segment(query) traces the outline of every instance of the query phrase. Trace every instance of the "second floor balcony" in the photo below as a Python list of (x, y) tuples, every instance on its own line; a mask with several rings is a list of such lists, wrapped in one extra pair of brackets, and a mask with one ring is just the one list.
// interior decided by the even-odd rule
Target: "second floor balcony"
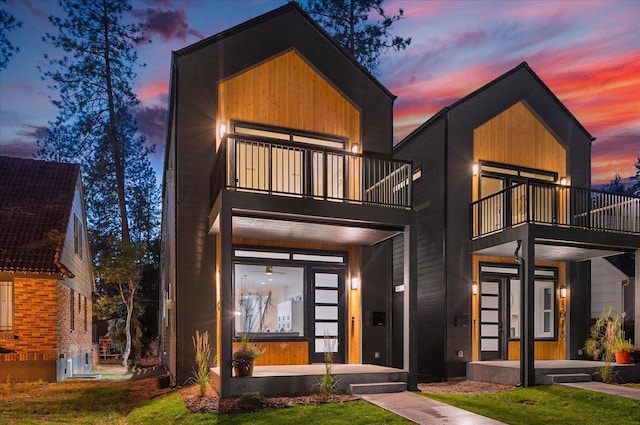
[(601, 191), (567, 186), (528, 181), (508, 188), (481, 199), (471, 204), (471, 238), (475, 239), (499, 232), (504, 229), (525, 224), (538, 224), (634, 235), (640, 235), (640, 198)]
[(267, 194), (276, 196), (299, 197), (338, 202), (373, 205), (395, 208), (412, 209), (412, 171), (410, 162), (375, 156), (358, 154), (318, 146), (289, 143), (284, 141), (249, 136), (241, 136), (229, 134), (221, 142), (211, 176), (211, 198), (213, 203), (221, 189)]

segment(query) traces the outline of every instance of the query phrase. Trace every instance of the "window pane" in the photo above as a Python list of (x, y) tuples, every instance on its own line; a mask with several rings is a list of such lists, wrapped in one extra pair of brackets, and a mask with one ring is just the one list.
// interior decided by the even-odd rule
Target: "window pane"
[(337, 290), (315, 290), (315, 302), (323, 304), (338, 304), (338, 294)]
[(13, 327), (13, 305), (12, 282), (0, 282), (0, 330), (11, 330)]
[(338, 320), (338, 306), (315, 306), (315, 316), (316, 320)]
[(315, 353), (334, 352), (338, 352), (338, 342), (336, 338), (315, 338)]
[(498, 351), (498, 339), (484, 339), (484, 337), (481, 341), (481, 350), (484, 351)]
[(496, 296), (482, 296), (481, 301), (481, 307), (484, 308), (498, 308), (498, 297)]
[(234, 268), (235, 276), (235, 334), (240, 337), (243, 332), (260, 333), (270, 333), (274, 332), (291, 333), (287, 336), (304, 336), (303, 268), (297, 267), (286, 267), (245, 264), (236, 264)]
[(325, 287), (338, 288), (338, 275), (334, 273), (315, 273), (315, 287)]

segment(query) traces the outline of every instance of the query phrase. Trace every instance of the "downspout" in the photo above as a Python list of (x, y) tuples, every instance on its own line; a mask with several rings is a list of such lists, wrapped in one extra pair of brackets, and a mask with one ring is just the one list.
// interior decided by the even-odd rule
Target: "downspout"
[(524, 374), (523, 373), (523, 365), (524, 329), (524, 315), (525, 307), (524, 286), (523, 284), (525, 276), (525, 262), (523, 258), (519, 255), (520, 247), (521, 249), (522, 240), (517, 240), (517, 245), (514, 254), (514, 259), (519, 265), (519, 272), (521, 292), (520, 297), (520, 367), (520, 374), (519, 372), (520, 381), (517, 387), (522, 387)]
[(450, 110), (447, 106), (444, 110), (444, 118), (445, 122), (444, 127), (444, 166), (443, 170), (444, 180), (443, 203), (443, 224), (442, 237), (443, 241), (442, 252), (444, 295), (443, 315), (445, 324), (444, 329), (443, 360), (444, 358), (443, 369), (443, 381), (448, 377), (447, 357), (448, 339), (448, 289), (447, 232), (448, 224), (448, 155), (449, 133), (449, 114)]
[(624, 290), (625, 292), (625, 287), (629, 285), (631, 281), (631, 280), (628, 276), (625, 280), (621, 281), (621, 312), (619, 313), (625, 313), (625, 314), (621, 314), (622, 318), (623, 326), (623, 331), (624, 329), (625, 322), (626, 316), (625, 307), (625, 295)]

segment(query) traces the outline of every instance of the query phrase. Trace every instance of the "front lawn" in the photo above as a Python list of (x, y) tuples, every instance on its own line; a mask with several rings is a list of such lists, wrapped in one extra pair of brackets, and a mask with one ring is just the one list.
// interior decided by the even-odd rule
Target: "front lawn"
[(564, 424), (599, 425), (607, 423), (616, 424), (640, 424), (640, 403), (636, 400), (565, 387), (557, 386), (538, 386), (530, 388), (520, 388), (508, 391), (488, 394), (474, 395), (429, 394), (428, 397), (510, 424), (538, 424), (542, 425), (557, 424)]

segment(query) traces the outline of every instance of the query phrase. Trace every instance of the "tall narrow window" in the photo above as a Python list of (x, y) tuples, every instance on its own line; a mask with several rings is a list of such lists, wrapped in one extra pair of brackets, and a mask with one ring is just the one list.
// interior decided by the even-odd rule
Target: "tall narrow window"
[(6, 282), (0, 282), (0, 331), (9, 331), (13, 329), (13, 283), (5, 281)]
[(535, 281), (535, 338), (551, 338), (555, 336), (554, 306), (555, 302), (555, 290), (553, 282), (543, 281)]
[(84, 332), (87, 332), (88, 328), (88, 321), (87, 302), (87, 298), (84, 298)]
[(74, 250), (75, 254), (82, 258), (82, 249), (83, 241), (82, 234), (83, 234), (82, 230), (82, 226), (81, 222), (74, 213)]
[(70, 289), (70, 329), (71, 331), (75, 330), (75, 294), (73, 289)]

